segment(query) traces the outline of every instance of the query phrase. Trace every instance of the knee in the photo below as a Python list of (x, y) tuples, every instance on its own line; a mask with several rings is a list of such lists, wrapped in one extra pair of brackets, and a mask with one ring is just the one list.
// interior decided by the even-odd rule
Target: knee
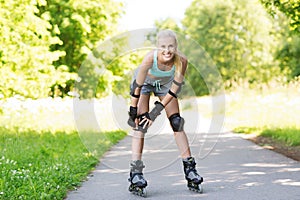
[(184, 122), (185, 124), (184, 118), (181, 117), (179, 113), (178, 113), (171, 115), (169, 118), (170, 124), (174, 132), (179, 132), (184, 130)]

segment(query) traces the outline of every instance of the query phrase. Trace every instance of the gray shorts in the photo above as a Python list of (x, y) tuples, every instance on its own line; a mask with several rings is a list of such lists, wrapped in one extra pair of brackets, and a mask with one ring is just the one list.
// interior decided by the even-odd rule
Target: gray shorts
[[(174, 79), (174, 76), (164, 77), (152, 78), (147, 75), (144, 83), (141, 90), (141, 94), (145, 95), (149, 95), (152, 93), (156, 96), (166, 96), (171, 87), (172, 83)], [(134, 74), (131, 84), (130, 88), (132, 89), (132, 84), (134, 80), (135, 80), (137, 75), (138, 69), (137, 69)]]
[(152, 93), (156, 96), (163, 96), (167, 95), (168, 91), (169, 91), (173, 81), (173, 77), (172, 79), (169, 79), (169, 81), (165, 83), (162, 83), (161, 79), (155, 80), (151, 79), (147, 77), (145, 82), (142, 87), (141, 92), (141, 94), (150, 95)]

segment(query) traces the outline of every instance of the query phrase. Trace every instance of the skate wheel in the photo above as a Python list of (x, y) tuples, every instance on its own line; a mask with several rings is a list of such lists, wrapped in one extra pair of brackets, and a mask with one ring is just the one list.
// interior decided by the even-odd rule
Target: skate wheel
[(199, 193), (203, 193), (203, 189), (201, 184), (197, 185), (193, 185), (193, 187), (189, 186), (188, 185), (189, 190), (195, 192)]
[(133, 193), (135, 194), (142, 197), (146, 197), (147, 195), (146, 189), (144, 188), (140, 188), (135, 192)]
[(132, 187), (131, 185), (129, 188), (129, 191), (133, 194), (138, 196), (145, 197), (147, 196), (147, 193), (146, 188)]
[(141, 195), (142, 197), (146, 197), (147, 196), (147, 192), (145, 187), (144, 189), (143, 187)]
[(203, 188), (201, 184), (199, 185), (198, 186), (198, 193), (203, 193)]

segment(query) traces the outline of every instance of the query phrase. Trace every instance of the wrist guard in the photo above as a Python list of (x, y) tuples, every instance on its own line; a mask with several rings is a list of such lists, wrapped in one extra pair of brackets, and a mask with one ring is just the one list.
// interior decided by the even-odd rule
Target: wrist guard
[(161, 102), (157, 101), (155, 103), (155, 107), (153, 108), (149, 114), (150, 119), (153, 121), (160, 115), (162, 110), (164, 109), (164, 106)]
[(129, 126), (134, 127), (136, 126), (135, 121), (135, 120), (137, 116), (137, 107), (134, 107), (130, 106), (129, 113), (128, 111), (129, 117), (128, 122), (127, 122)]

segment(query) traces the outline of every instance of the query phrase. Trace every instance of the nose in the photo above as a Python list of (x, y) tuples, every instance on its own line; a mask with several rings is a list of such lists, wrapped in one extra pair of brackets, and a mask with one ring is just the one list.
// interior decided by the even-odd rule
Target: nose
[(166, 53), (168, 53), (173, 49), (170, 47), (166, 47), (162, 50)]
[(169, 48), (165, 48), (162, 50), (166, 53), (170, 52), (169, 51)]

